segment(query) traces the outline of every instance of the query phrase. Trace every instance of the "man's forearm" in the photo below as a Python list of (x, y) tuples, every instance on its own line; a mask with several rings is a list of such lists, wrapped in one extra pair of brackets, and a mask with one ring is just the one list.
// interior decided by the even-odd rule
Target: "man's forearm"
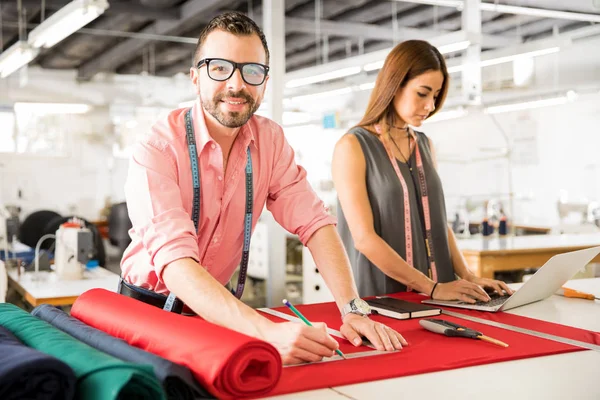
[(162, 277), (167, 287), (190, 308), (205, 320), (245, 334), (253, 337), (262, 338), (262, 329), (271, 322), (261, 316), (254, 310), (237, 299), (222, 285), (210, 275), (207, 271), (191, 258), (184, 258), (172, 262), (164, 269)]
[(351, 300), (358, 297), (358, 294), (348, 259), (340, 239), (333, 225), (327, 225), (317, 230), (311, 237), (307, 243), (307, 246), (311, 252), (316, 264), (328, 287), (331, 291), (337, 304), (340, 309)]

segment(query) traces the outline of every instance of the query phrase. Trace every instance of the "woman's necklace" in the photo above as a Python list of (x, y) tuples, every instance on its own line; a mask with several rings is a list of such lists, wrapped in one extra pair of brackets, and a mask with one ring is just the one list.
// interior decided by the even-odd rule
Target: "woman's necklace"
[(409, 162), (410, 157), (411, 141), (411, 136), (409, 132), (409, 128), (408, 127), (404, 128), (393, 127), (397, 129), (404, 130), (407, 132), (409, 149), (409, 157), (405, 157), (402, 151), (396, 142), (391, 134), (389, 134), (390, 139), (391, 139), (395, 146), (398, 150), (402, 159), (409, 168), (409, 169), (412, 173), (412, 167)]

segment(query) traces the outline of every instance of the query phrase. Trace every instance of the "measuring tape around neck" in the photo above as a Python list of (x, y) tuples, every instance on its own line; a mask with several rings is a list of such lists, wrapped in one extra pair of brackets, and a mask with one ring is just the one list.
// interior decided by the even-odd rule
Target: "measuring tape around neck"
[[(433, 281), (437, 282), (438, 278), (435, 262), (435, 258), (433, 246), (430, 211), (428, 193), (423, 164), (416, 135), (413, 138), (415, 142), (415, 154), (421, 194), (421, 199), (423, 211), (425, 241), (429, 266), (429, 276)], [(393, 153), (387, 136), (383, 134), (380, 125), (375, 125), (375, 129), (379, 136), (402, 187), (403, 193), (406, 254), (406, 262), (410, 265), (414, 267), (414, 259), (412, 233), (412, 223), (410, 209), (410, 201), (406, 182), (399, 168), (397, 160)], [(407, 291), (411, 291), (411, 287), (407, 287)], [(411, 156), (406, 160), (409, 162)]]
[[(244, 227), (244, 238), (240, 270), (236, 290), (231, 292), (239, 299), (241, 297), (245, 286), (249, 257), (253, 211), (253, 172), (250, 148), (248, 147), (246, 151), (247, 155), (247, 161), (245, 169), (246, 181), (245, 179), (246, 193)], [(193, 199), (192, 218), (197, 234), (199, 229), (201, 197), (200, 176), (200, 170), (198, 164), (198, 158), (194, 130), (192, 122), (192, 109), (190, 108), (185, 115), (186, 136), (192, 172), (193, 192)], [(176, 297), (173, 293), (170, 293), (163, 309), (170, 311), (172, 310)]]

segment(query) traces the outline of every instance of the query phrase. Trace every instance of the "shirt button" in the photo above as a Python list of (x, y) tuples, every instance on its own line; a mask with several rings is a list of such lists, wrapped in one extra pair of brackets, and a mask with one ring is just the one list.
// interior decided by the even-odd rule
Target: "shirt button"
[(221, 181), (222, 181), (223, 177), (222, 179), (222, 176), (218, 176), (218, 180)]
[(219, 240), (215, 237), (214, 239), (213, 237), (213, 243), (217, 243), (218, 241)]
[(214, 149), (216, 148), (216, 146), (213, 142), (213, 144), (211, 144), (211, 148)]

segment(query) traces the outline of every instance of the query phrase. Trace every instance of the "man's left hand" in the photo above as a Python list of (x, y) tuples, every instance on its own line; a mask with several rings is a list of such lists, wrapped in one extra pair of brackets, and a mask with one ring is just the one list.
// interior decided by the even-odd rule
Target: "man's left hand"
[(381, 323), (374, 321), (367, 317), (349, 313), (343, 319), (343, 324), (340, 329), (343, 336), (357, 347), (362, 344), (362, 336), (366, 337), (378, 350), (388, 350), (386, 351), (400, 350), (408, 344), (401, 334), (389, 327)]

